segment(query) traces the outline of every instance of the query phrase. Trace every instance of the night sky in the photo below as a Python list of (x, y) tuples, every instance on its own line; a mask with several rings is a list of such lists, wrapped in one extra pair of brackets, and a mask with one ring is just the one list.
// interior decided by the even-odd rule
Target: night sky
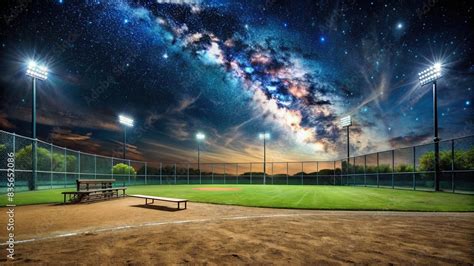
[(196, 134), (199, 130), (208, 136), (202, 146), (202, 162), (239, 162), (262, 161), (263, 146), (257, 135), (264, 131), (271, 132), (267, 154), (268, 161), (326, 160), (345, 157), (345, 132), (337, 123), (342, 116), (352, 115), (354, 124), (351, 128), (351, 154), (362, 154), (430, 142), (433, 138), (432, 96), (430, 86), (419, 87), (417, 73), (437, 62), (443, 63), (443, 78), (438, 81), (440, 137), (446, 139), (473, 134), (473, 11), (473, 1), (443, 1), (435, 0), (413, 1), (325, 1), (303, 0), (203, 1), (198, 4), (175, 4), (152, 1), (32, 1), (3, 1), (0, 37), (0, 126), (2, 130), (31, 136), (31, 79), (25, 76), (26, 63), (32, 59), (46, 64), (51, 72), (47, 81), (38, 82), (38, 138), (74, 149), (110, 156), (121, 154), (122, 129), (116, 118), (121, 113), (135, 118), (135, 127), (128, 131), (129, 145), (128, 158), (152, 161), (196, 161)]

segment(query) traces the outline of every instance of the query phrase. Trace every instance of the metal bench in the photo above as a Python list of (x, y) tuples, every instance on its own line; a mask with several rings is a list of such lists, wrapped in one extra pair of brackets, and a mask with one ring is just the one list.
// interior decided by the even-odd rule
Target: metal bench
[(149, 200), (153, 201), (149, 204), (153, 204), (155, 200), (159, 201), (172, 202), (178, 203), (178, 211), (180, 208), (180, 203), (184, 203), (185, 206), (184, 209), (187, 209), (187, 204), (188, 200), (186, 199), (180, 199), (172, 198), (160, 197), (144, 195), (129, 195), (129, 197), (132, 197), (145, 199), (145, 205), (149, 205), (148, 200)]

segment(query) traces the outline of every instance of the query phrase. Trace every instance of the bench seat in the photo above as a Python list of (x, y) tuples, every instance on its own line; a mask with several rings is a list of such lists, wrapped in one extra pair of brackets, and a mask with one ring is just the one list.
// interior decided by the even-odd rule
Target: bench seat
[(148, 205), (148, 200), (152, 200), (152, 204), (151, 202), (152, 205), (156, 199), (158, 201), (173, 202), (178, 203), (178, 209), (180, 209), (180, 203), (184, 203), (185, 204), (185, 208), (183, 209), (187, 209), (187, 204), (188, 200), (186, 199), (169, 198), (165, 197), (160, 197), (145, 195), (136, 194), (134, 195), (129, 195), (129, 197), (132, 197), (145, 199), (145, 205)]

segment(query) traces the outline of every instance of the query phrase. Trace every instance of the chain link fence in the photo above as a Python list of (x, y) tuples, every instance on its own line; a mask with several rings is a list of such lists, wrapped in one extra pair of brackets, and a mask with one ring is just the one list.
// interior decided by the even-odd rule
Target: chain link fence
[[(434, 160), (434, 144), (428, 144), (363, 155), (334, 161), (280, 162), (271, 162), (266, 164), (266, 174), (263, 163), (181, 163), (144, 162), (108, 157), (71, 150), (38, 140), (36, 142), (37, 173), (35, 178), (32, 169), (32, 151), (33, 139), (0, 130), (0, 193), (7, 192), (7, 160), (9, 152), (15, 154), (15, 191), (75, 187), (75, 179), (116, 179), (117, 186), (181, 184), (261, 184), (284, 185), (324, 185), (381, 187), (394, 189), (433, 190), (435, 183)], [(474, 136), (469, 136), (440, 142), (440, 166), (441, 170), (440, 187), (443, 191), (458, 193), (474, 193)]]

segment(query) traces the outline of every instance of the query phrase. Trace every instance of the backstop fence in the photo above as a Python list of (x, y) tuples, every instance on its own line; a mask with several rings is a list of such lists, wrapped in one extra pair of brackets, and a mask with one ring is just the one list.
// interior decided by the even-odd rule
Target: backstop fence
[[(74, 187), (76, 179), (102, 179), (115, 178), (119, 186), (128, 185), (197, 184), (241, 184), (308, 185), (366, 186), (399, 189), (434, 190), (434, 143), (368, 154), (334, 161), (276, 162), (267, 162), (265, 168), (262, 162), (247, 163), (169, 163), (134, 161), (86, 153), (69, 149), (38, 140), (36, 140), (36, 178), (32, 170), (32, 151), (33, 139), (12, 133), (0, 131), (0, 194), (7, 191), (7, 173), (15, 172), (15, 191)], [(458, 193), (474, 193), (474, 135), (465, 137), (441, 141), (440, 146), (440, 187), (442, 191)], [(15, 169), (9, 169), (8, 156), (15, 156)]]

